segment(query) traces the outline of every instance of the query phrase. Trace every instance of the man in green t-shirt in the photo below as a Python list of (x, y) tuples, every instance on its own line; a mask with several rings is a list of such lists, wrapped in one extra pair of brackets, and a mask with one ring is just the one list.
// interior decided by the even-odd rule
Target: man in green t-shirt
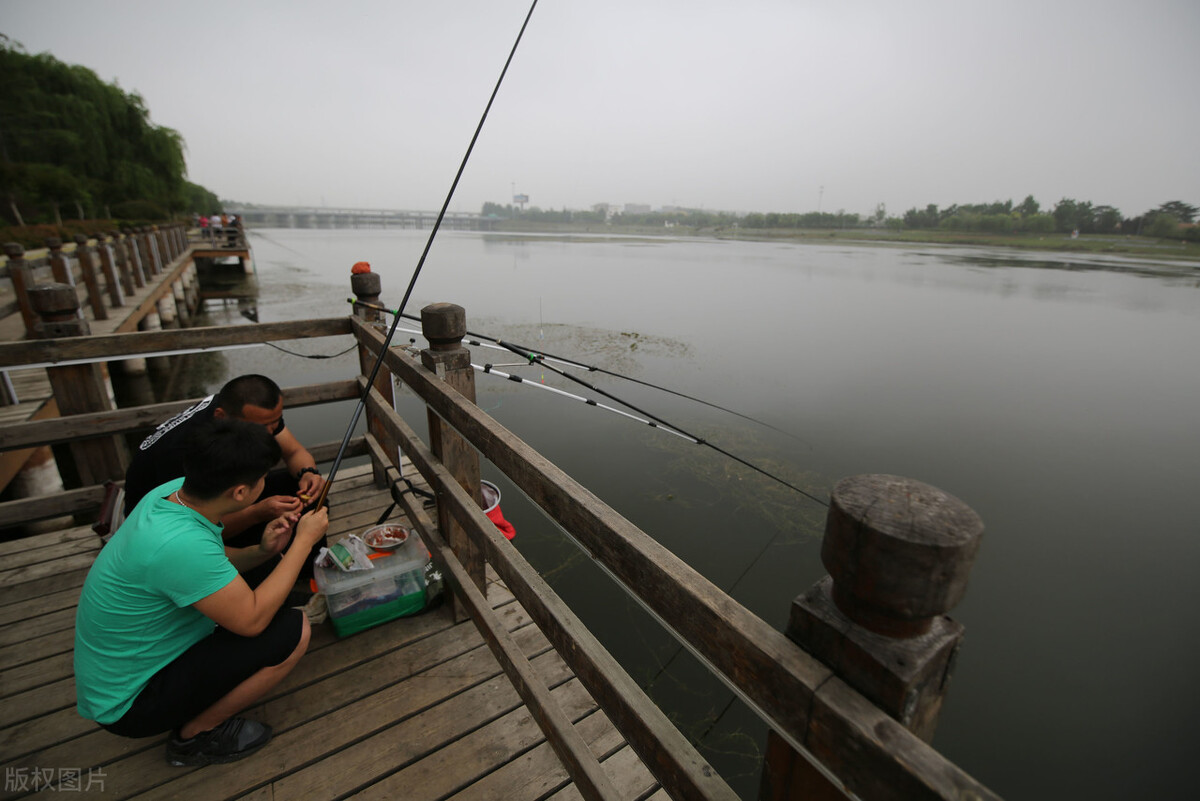
[[(100, 553), (87, 576), (78, 607), (74, 658), (78, 713), (121, 736), (144, 737), (171, 731), (166, 758), (173, 765), (199, 765), (233, 761), (254, 752), (271, 738), (267, 724), (234, 716), (263, 696), (291, 671), (306, 650), (311, 630), (302, 610), (281, 609), (313, 545), (324, 535), (328, 524), (327, 510), (284, 515), (268, 523), (258, 545), (239, 549), (224, 546), (220, 519), (253, 503), (261, 491), (266, 473), (280, 459), (280, 445), (261, 425), (235, 420), (213, 420), (195, 433), (184, 461), (184, 478), (171, 480), (146, 494)], [(252, 590), (239, 573), (282, 553), (279, 564)]]

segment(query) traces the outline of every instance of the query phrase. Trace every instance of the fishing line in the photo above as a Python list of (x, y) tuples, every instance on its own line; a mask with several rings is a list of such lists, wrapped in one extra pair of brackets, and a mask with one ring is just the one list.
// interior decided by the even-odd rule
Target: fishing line
[(704, 445), (729, 458), (791, 489), (809, 499), (825, 507), (829, 506), (828, 501), (815, 496), (805, 490), (710, 442), (687, 431), (681, 427), (670, 423), (579, 378), (541, 360), (540, 356), (513, 344), (499, 340), (499, 344), (529, 359), (531, 363), (543, 364), (547, 368), (562, 376), (650, 418), (660, 424), (674, 429), (699, 444)]
[(399, 322), (421, 272), (429, 252), (488, 115), (538, 2), (534, 0), (531, 5), (480, 119), (425, 245), (400, 304), (396, 315), (378, 354), (355, 409), (324, 486), (314, 506), (318, 508), (323, 505), (344, 455), (356, 425), (366, 404), (366, 400), (374, 384)]
[(264, 344), (284, 353), (297, 357), (316, 360), (336, 358), (358, 348), (357, 343), (353, 344), (344, 350), (334, 354), (306, 354), (293, 351), (287, 349), (270, 342), (264, 342)]
[[(476, 346), (509, 350), (527, 359), (529, 364), (537, 364), (608, 398), (654, 421), (657, 425), (697, 444), (704, 445), (823, 506), (828, 507), (828, 502), (746, 460), (647, 411), (546, 362), (543, 354), (536, 353), (508, 342), (487, 337), (481, 337), (498, 344), (492, 345), (481, 341), (463, 339), (466, 343)], [(359, 305), (396, 315), (394, 319), (398, 320), (402, 315), (412, 319), (418, 319), (371, 304), (349, 299), (352, 304)], [(506, 375), (511, 380), (522, 382), (526, 380)], [(554, 357), (554, 360), (574, 364), (578, 364)], [(700, 401), (711, 407), (721, 409), (722, 407)], [(737, 416), (757, 422), (738, 413), (731, 412)], [(410, 333), (421, 333), (410, 329), (403, 329)], [(467, 332), (469, 336), (480, 337), (480, 335)], [(398, 329), (397, 325), (393, 321), (393, 330)], [(637, 382), (660, 389), (644, 382)], [(600, 405), (592, 401), (588, 401), (592, 405)], [(615, 377), (624, 377), (612, 372)], [(610, 411), (619, 411), (606, 406)], [(683, 393), (671, 392), (678, 395)]]
[(527, 384), (535, 388), (546, 390), (573, 400), (581, 401), (588, 405), (603, 409), (635, 421), (666, 432), (687, 440), (695, 444), (700, 444), (698, 440), (671, 427), (641, 418), (617, 408), (602, 404), (583, 396), (570, 393), (558, 388), (541, 383), (528, 380), (516, 375), (510, 374), (494, 369), (497, 365), (488, 364), (481, 366), (472, 362), (471, 366), (477, 371), (507, 379), (516, 383)]
[[(807, 443), (797, 435), (766, 422), (712, 402), (661, 385), (657, 385), (637, 378), (538, 350), (538, 354), (545, 359), (592, 372), (596, 372), (680, 397), (738, 417), (775, 431), (798, 441)], [(488, 343), (497, 343), (495, 347), (506, 347), (506, 343), (498, 339), (467, 330), (467, 336), (474, 339), (464, 340), (466, 344), (484, 347), (489, 347)], [(347, 299), (350, 303), (370, 308), (385, 313), (395, 315), (397, 311), (353, 299)], [(402, 314), (406, 319), (420, 321), (420, 317), (410, 314)], [(420, 331), (405, 329), (410, 333), (422, 334)]]

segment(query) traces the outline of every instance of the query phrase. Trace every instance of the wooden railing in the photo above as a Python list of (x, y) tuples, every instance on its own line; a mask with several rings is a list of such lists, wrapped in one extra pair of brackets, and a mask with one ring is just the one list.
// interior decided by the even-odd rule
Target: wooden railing
[[(824, 555), (833, 575), (796, 602), (787, 634), (774, 630), (482, 411), (461, 372), (465, 316), (441, 303), (422, 311), (429, 346), (418, 361), (397, 348), (384, 353), (380, 376), (364, 397), (369, 431), (350, 450), (371, 454), (379, 480), (389, 482), (455, 592), (456, 609), (476, 623), (586, 798), (616, 797), (603, 771), (537, 680), (483, 598), (483, 562), (493, 566), (672, 798), (734, 798), (728, 786), (482, 512), (469, 459), (486, 458), (568, 532), (760, 714), (772, 730), (762, 793), (770, 798), (853, 796), (886, 799), (988, 799), (996, 796), (927, 744), (957, 646), (956, 631), (944, 612), (960, 596), (979, 535), (978, 519), (959, 502), (915, 482), (862, 480), (835, 489)], [(0, 345), (0, 364), (28, 364), (105, 356), (117, 359), (147, 352), (354, 333), (364, 373), (355, 379), (284, 390), (286, 406), (360, 397), (370, 367), (385, 339), (377, 323), (357, 318), (328, 319)], [(83, 414), (0, 429), (0, 450), (57, 442), (100, 442), (116, 433), (147, 428), (183, 405), (179, 403)], [(98, 507), (102, 493), (92, 486), (67, 499), (0, 503), (0, 523)], [(911, 573), (892, 583), (871, 565), (846, 566), (849, 553), (882, 553), (881, 565), (903, 561), (950, 579), (944, 588), (925, 574), (920, 609), (902, 598), (913, 590)], [(873, 689), (879, 666), (870, 662), (868, 641), (893, 640), (923, 667)], [(392, 378), (405, 382), (429, 408), (429, 444), (393, 409)], [(395, 490), (402, 452), (436, 492), (438, 521), (408, 494)], [(896, 544), (891, 519), (874, 511), (898, 491), (909, 509), (920, 506), (920, 519), (903, 521), (928, 541)], [(856, 576), (872, 586), (886, 585), (878, 599), (856, 584)], [(871, 637), (856, 637), (855, 626), (871, 629)], [(327, 460), (335, 443), (315, 449)], [(920, 653), (924, 643), (934, 643), (933, 654)]]
[[(0, 293), (0, 319), (19, 312), (28, 336), (33, 337), (38, 317), (28, 294), (37, 285), (46, 281), (74, 286), (82, 307), (90, 309), (93, 320), (105, 320), (128, 304), (135, 292), (169, 269), (170, 265), (184, 255), (188, 248), (187, 232), (182, 224), (165, 224), (160, 226), (129, 228), (92, 238), (77, 234), (74, 243), (66, 245), (57, 238), (48, 238), (46, 255), (26, 259), (25, 249), (17, 243), (4, 243), (5, 264), (0, 265), (0, 286), (5, 278), (11, 286), (11, 293)], [(189, 299), (184, 308), (194, 307), (194, 299)]]

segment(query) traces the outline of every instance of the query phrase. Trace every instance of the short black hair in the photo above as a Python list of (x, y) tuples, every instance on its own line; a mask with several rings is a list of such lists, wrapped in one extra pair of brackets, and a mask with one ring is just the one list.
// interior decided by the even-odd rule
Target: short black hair
[(255, 374), (246, 374), (230, 380), (217, 392), (216, 405), (225, 411), (227, 415), (240, 419), (244, 406), (248, 405), (265, 409), (273, 409), (279, 402), (282, 396), (281, 390), (277, 384), (266, 376)]
[(276, 440), (263, 426), (235, 419), (214, 419), (198, 427), (189, 438), (188, 446), (183, 461), (185, 479), (183, 488), (187, 495), (200, 500), (211, 500), (230, 488), (241, 484), (254, 485), (281, 459), (281, 450)]

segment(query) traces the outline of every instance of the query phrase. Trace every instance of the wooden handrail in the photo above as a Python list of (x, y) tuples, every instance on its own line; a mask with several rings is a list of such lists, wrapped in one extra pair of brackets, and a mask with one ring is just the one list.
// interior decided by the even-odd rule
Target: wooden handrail
[(203, 348), (291, 339), (317, 338), (352, 333), (348, 317), (307, 320), (139, 332), (0, 343), (0, 367), (8, 368), (31, 364), (54, 363), (79, 359), (100, 358), (116, 360), (146, 353)]
[[(527, 561), (500, 535), (472, 497), (374, 388), (368, 397), (368, 409), (400, 444), (406, 455), (466, 531), (486, 549), (490, 563), (558, 651), (673, 798), (721, 799), (732, 801), (737, 796)], [(440, 565), (451, 562), (449, 574), (456, 576), (455, 588), (466, 587), (473, 593), (477, 591), (466, 573), (452, 570), (459, 562), (417, 500), (410, 493), (396, 494), (409, 519), (417, 523), (423, 538), (431, 538), (438, 546), (435, 557)], [(384, 456), (383, 448), (373, 446), (374, 455), (398, 469), (394, 456)], [(468, 604), (473, 618), (482, 627), (474, 604)], [(510, 657), (496, 653), (502, 664)]]
[[(818, 753), (852, 792), (888, 799), (997, 798), (993, 793), (838, 679), (831, 670), (758, 618), (478, 408), (464, 400), (400, 350), (388, 350), (383, 363), (567, 531), (711, 665), (713, 669), (760, 711), (769, 724), (799, 750)], [(356, 319), (353, 323), (360, 344), (375, 355), (381, 350), (384, 336)], [(855, 765), (829, 764), (838, 755), (855, 754)]]
[[(200, 398), (189, 399), (65, 417), (51, 418), (0, 427), (0, 451), (4, 451), (116, 434), (150, 430), (163, 421), (195, 404)], [(284, 408), (289, 409), (321, 404), (334, 401), (359, 398), (356, 381), (346, 380), (288, 388), (284, 389)]]

